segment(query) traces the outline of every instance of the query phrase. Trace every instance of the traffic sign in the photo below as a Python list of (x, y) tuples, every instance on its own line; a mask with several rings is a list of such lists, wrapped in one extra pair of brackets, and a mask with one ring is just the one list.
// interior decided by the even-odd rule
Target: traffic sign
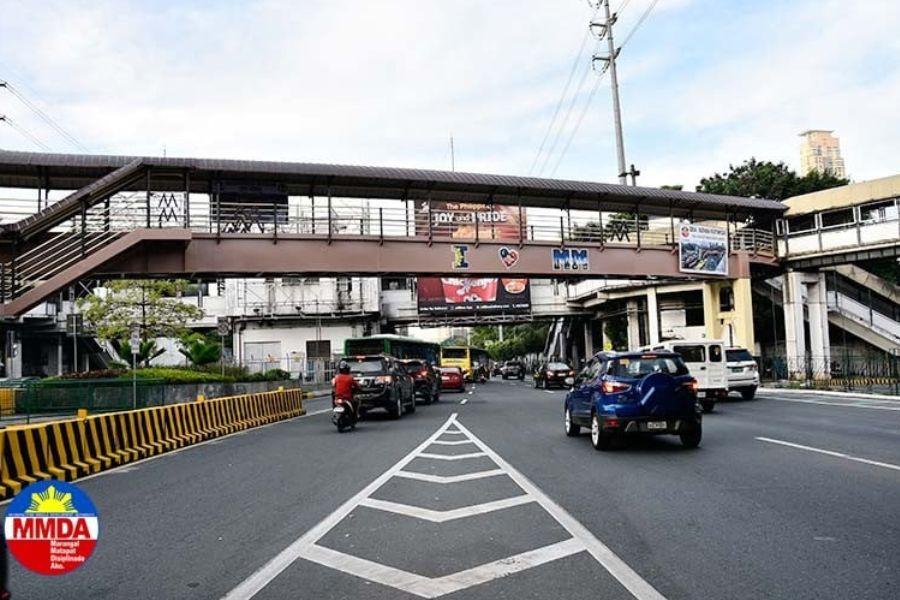
[(217, 324), (217, 330), (220, 336), (224, 336), (229, 334), (231, 330), (231, 325), (229, 319), (226, 317), (219, 317)]

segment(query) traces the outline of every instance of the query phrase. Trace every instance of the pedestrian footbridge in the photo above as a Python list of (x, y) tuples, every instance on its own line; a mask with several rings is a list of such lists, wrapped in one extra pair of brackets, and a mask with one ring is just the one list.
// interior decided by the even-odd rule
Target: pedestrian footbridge
[(0, 316), (15, 317), (80, 280), (125, 277), (251, 277), (306, 274), (498, 276), (532, 278), (629, 277), (679, 279), (717, 278), (679, 270), (678, 235), (682, 223), (705, 224), (728, 230), (728, 277), (745, 278), (777, 268), (774, 226), (786, 207), (775, 201), (586, 182), (406, 169), (250, 161), (25, 153), (0, 151), (0, 188), (15, 196), (3, 204), (19, 209), (0, 228)]

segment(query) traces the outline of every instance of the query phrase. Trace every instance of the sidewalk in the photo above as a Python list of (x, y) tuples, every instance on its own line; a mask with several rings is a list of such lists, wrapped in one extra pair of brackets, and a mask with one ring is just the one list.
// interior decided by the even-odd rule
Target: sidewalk
[[(871, 399), (891, 400), (900, 402), (900, 395), (888, 393), (884, 394), (880, 393), (873, 393), (862, 391), (837, 391), (813, 388), (780, 387), (772, 384), (766, 384), (758, 388), (757, 393), (761, 394), (781, 393), (801, 395), (820, 395), (844, 398), (859, 397)], [(891, 391), (889, 386), (884, 386), (887, 391)]]

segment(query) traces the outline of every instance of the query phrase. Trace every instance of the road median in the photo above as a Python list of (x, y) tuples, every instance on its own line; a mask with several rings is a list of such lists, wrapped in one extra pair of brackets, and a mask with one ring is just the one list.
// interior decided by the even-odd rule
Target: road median
[(274, 391), (210, 399), (199, 396), (196, 401), (156, 407), (86, 416), (80, 418), (9, 427), (0, 430), (0, 500), (12, 497), (28, 484), (47, 479), (72, 480), (104, 470), (239, 431), (304, 415), (303, 400), (327, 394), (284, 388)]

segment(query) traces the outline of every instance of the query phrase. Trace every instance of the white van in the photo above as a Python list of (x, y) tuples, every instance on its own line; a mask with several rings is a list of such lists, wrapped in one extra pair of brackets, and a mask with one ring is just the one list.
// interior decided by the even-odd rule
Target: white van
[(722, 341), (714, 340), (669, 340), (656, 345), (646, 347), (641, 350), (663, 350), (675, 352), (681, 355), (691, 374), (698, 381), (698, 399), (704, 411), (709, 413), (713, 410), (716, 400), (726, 398), (728, 394), (728, 385), (725, 346)]

